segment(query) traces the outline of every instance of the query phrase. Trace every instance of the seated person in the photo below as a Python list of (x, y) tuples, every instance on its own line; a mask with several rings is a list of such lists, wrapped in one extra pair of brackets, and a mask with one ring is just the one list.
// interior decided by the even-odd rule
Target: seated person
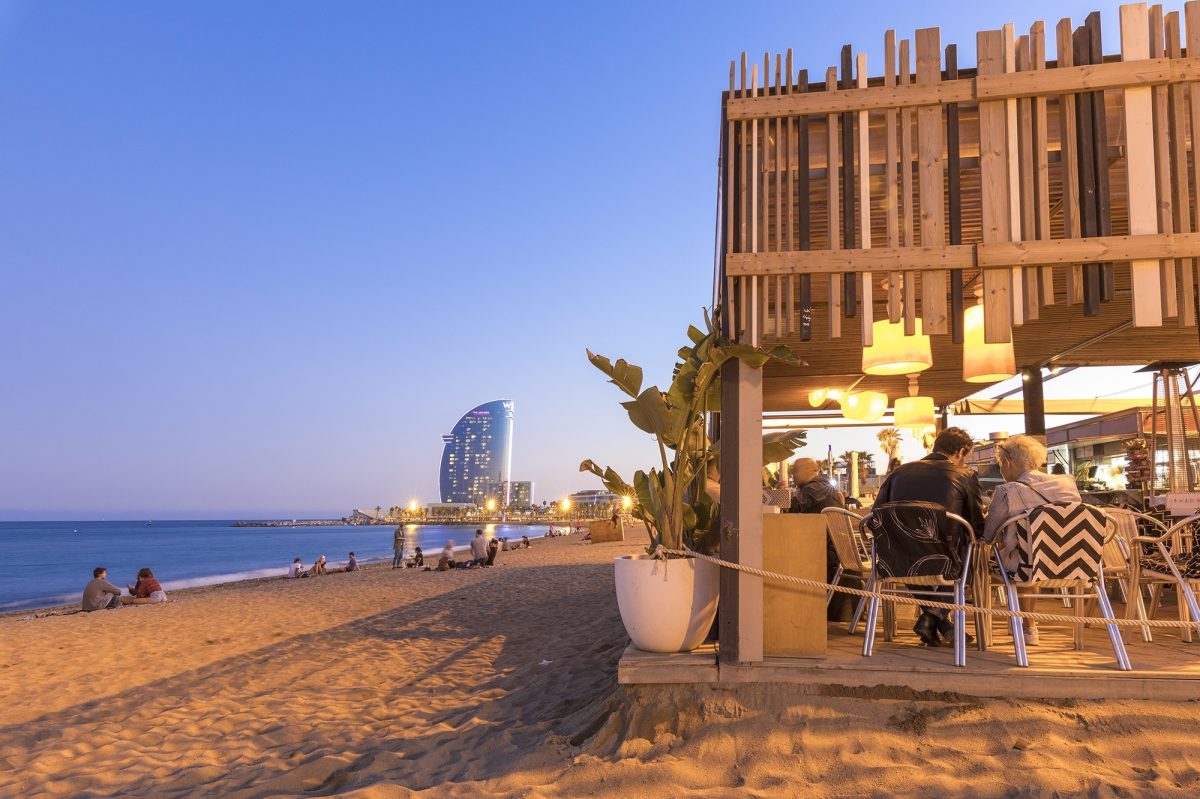
[[(819, 464), (813, 458), (801, 457), (792, 463), (792, 473), (795, 490), (790, 509), (791, 513), (819, 513), (826, 507), (843, 507), (842, 496), (821, 473)], [(840, 621), (851, 613), (854, 600), (846, 594), (835, 592), (828, 605), (827, 618)], [(826, 582), (832, 582), (840, 562), (831, 539), (826, 536)]]
[(360, 570), (354, 551), (348, 552), (348, 563), (344, 571), (348, 573)]
[(791, 513), (819, 513), (826, 507), (844, 507), (844, 501), (840, 494), (827, 479), (821, 475), (819, 464), (813, 458), (801, 457), (793, 462), (792, 473), (795, 490), (791, 506)]
[(107, 572), (104, 567), (96, 567), (93, 571), (93, 579), (86, 584), (83, 592), (81, 606), (84, 613), (103, 609), (114, 609), (122, 607), (121, 592), (120, 588), (108, 582), (106, 578)]
[(308, 573), (309, 576), (318, 576), (327, 574), (326, 559), (324, 555), (320, 555)]
[(437, 571), (445, 571), (456, 567), (457, 565), (455, 558), (454, 545), (453, 540), (448, 540), (440, 554)]
[(422, 547), (415, 547), (413, 558), (406, 564), (410, 568), (423, 568), (425, 565), (423, 556)]
[(138, 571), (136, 584), (128, 586), (130, 596), (123, 599), (124, 604), (152, 604), (163, 603), (167, 602), (167, 596), (158, 581), (153, 574), (150, 568), (146, 567)]
[(521, 548), (529, 549), (531, 548), (531, 544), (528, 536), (522, 536)]
[[(899, 465), (887, 477), (879, 489), (875, 504), (903, 501), (920, 501), (936, 503), (967, 521), (976, 532), (983, 529), (982, 496), (977, 474), (964, 465), (974, 446), (972, 437), (961, 428), (951, 427), (939, 433), (934, 441), (931, 453), (923, 459)], [(914, 629), (923, 642), (931, 646), (939, 645), (939, 633), (947, 641), (953, 641), (953, 624), (948, 617), (948, 610), (923, 607)]]
[(296, 579), (308, 576), (302, 564), (301, 558), (297, 557), (293, 561), (288, 570), (286, 577), (289, 579)]
[[(1066, 474), (1047, 474), (1039, 470), (1046, 460), (1047, 448), (1036, 438), (1026, 435), (1017, 435), (996, 446), (996, 455), (1001, 474), (1006, 481), (995, 489), (984, 529), (983, 538), (996, 546), (998, 558), (1007, 572), (1014, 573), (1021, 565), (1019, 546), (1020, 537), (1016, 524), (1005, 528), (1001, 541), (997, 539), (1006, 521), (1039, 505), (1062, 502), (1080, 502), (1081, 498), (1075, 480)], [(1026, 645), (1039, 645), (1038, 629), (1036, 621), (1023, 619)], [(1032, 611), (1036, 600), (1034, 596), (1022, 596), (1019, 601), (1022, 611)]]
[(488, 552), (488, 544), (487, 540), (484, 536), (483, 530), (476, 530), (476, 536), (470, 541), (471, 558), (468, 562), (467, 566), (481, 566), (486, 563)]
[(494, 565), (496, 560), (497, 555), (500, 550), (500, 544), (496, 539), (492, 539), (488, 544), (486, 562), (482, 565), (490, 567)]

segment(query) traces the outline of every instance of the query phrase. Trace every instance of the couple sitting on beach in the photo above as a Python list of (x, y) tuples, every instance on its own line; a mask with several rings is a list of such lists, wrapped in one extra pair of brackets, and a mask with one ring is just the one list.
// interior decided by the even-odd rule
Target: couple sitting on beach
[(143, 604), (156, 604), (166, 602), (168, 597), (149, 568), (143, 568), (138, 572), (136, 584), (127, 586), (130, 596), (122, 597), (122, 589), (108, 582), (106, 578), (107, 570), (103, 567), (96, 567), (93, 571), (93, 579), (87, 583), (83, 591), (82, 602), (82, 611), (89, 612), (98, 610), (119, 608), (124, 605)]
[(455, 560), (454, 541), (448, 540), (439, 557), (437, 571), (446, 571), (456, 568), (493, 567), (501, 545), (496, 539), (488, 540), (484, 537), (483, 529), (476, 530), (476, 535), (470, 544), (471, 553), (472, 557), (463, 563)]
[[(293, 579), (325, 575), (329, 573), (325, 556), (321, 554), (311, 569), (305, 570), (299, 557), (295, 558), (290, 566), (286, 578)], [(360, 570), (355, 554), (352, 550), (348, 555), (348, 563), (343, 572), (352, 572)]]

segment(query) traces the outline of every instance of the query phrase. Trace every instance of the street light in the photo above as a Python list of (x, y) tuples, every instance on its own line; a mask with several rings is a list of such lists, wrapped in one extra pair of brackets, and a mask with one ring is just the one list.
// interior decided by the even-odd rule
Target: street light
[(414, 514), (418, 511), (418, 504), (415, 499), (408, 502), (408, 509), (409, 513)]
[(495, 499), (490, 498), (487, 499), (485, 504), (486, 508), (489, 514), (495, 511), (496, 503)]
[(622, 507), (625, 511), (629, 511), (632, 506), (632, 498), (627, 495), (622, 497), (622, 502), (621, 500)]

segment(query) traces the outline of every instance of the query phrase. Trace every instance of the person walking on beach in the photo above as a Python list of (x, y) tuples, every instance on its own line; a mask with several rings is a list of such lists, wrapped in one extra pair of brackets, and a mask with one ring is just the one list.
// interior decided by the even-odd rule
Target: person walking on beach
[(93, 571), (93, 579), (87, 583), (83, 591), (81, 606), (84, 612), (88, 612), (105, 609), (114, 609), (122, 607), (121, 589), (106, 580), (107, 570), (103, 567), (96, 567)]
[(403, 524), (396, 527), (394, 535), (394, 556), (392, 564), (393, 569), (404, 567), (404, 558), (406, 542), (406, 532)]

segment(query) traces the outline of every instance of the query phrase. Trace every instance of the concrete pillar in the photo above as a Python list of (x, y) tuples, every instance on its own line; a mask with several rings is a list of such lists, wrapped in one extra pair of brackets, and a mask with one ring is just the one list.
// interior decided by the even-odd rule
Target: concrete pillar
[[(722, 367), (721, 384), (721, 521), (720, 554), (722, 559), (762, 569), (763, 535), (762, 504), (762, 370), (748, 367), (739, 360), (731, 360)], [(720, 576), (720, 609), (719, 616), (720, 660), (727, 663), (748, 663), (761, 661), (763, 657), (763, 582), (761, 578), (722, 568)]]

